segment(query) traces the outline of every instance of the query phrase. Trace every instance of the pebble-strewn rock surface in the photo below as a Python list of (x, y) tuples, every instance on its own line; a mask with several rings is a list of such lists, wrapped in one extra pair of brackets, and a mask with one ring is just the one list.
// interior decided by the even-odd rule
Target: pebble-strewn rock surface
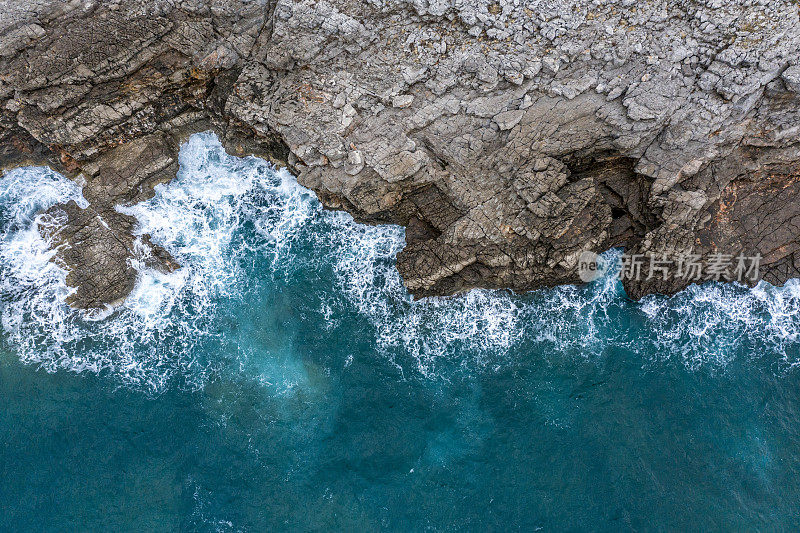
[[(477, 286), (525, 290), (579, 281), (576, 263), (582, 251), (624, 246), (629, 252), (672, 257), (686, 253), (762, 254), (761, 275), (776, 285), (800, 274), (800, 24), (795, 0), (411, 0), (184, 0), (0, 0), (0, 166), (43, 162), (84, 182), (87, 210), (70, 203), (49, 210), (60, 229), (48, 231), (70, 273), (68, 281), (77, 288), (71, 304), (93, 309), (125, 298), (136, 280), (133, 258), (167, 270), (178, 267), (165, 250), (131, 234), (136, 222), (114, 208), (150, 198), (154, 186), (175, 176), (178, 144), (193, 132), (214, 128), (233, 154), (255, 153), (289, 165), (328, 207), (346, 209), (362, 222), (403, 224), (408, 242), (397, 263), (407, 286), (415, 295), (449, 294)], [(690, 281), (659, 276), (625, 281), (630, 296), (681, 290)]]

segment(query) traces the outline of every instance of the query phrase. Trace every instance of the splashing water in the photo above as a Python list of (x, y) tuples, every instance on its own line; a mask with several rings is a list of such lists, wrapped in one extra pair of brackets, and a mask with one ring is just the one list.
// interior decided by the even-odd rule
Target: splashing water
[[(401, 227), (360, 225), (345, 213), (324, 211), (313, 195), (284, 170), (276, 170), (261, 159), (229, 157), (212, 133), (194, 135), (181, 149), (179, 174), (171, 183), (159, 186), (152, 200), (119, 210), (139, 218), (139, 230), (167, 248), (184, 267), (169, 275), (136, 266), (140, 274), (136, 288), (121, 308), (97, 322), (62, 304), (70, 289), (64, 284), (65, 274), (51, 259), (53, 254), (37, 230), (38, 211), (71, 198), (85, 205), (77, 184), (49, 170), (29, 167), (6, 172), (0, 180), (2, 239), (0, 246), (2, 325), (20, 358), (51, 371), (61, 368), (75, 371), (107, 372), (129, 385), (160, 391), (175, 376), (196, 388), (223, 366), (248, 358), (247, 348), (223, 337), (216, 326), (231, 306), (247, 306), (252, 280), (267, 272), (270, 283), (257, 284), (264, 291), (274, 290), (277, 283), (294, 283), (299, 272), (317, 272), (311, 288), (320, 298), (315, 311), (328, 329), (355, 314), (365, 320), (377, 353), (414, 362), (408, 370), (432, 378), (453, 367), (471, 370), (513, 364), (511, 353), (522, 347), (553, 357), (595, 357), (609, 346), (622, 346), (641, 354), (644, 362), (679, 360), (689, 368), (723, 367), (745, 347), (756, 357), (772, 357), (786, 367), (796, 364), (800, 318), (800, 285), (794, 280), (781, 289), (762, 284), (753, 290), (716, 284), (694, 286), (673, 298), (650, 296), (637, 305), (626, 300), (616, 280), (609, 276), (583, 288), (563, 287), (520, 296), (501, 291), (475, 290), (461, 296), (413, 301), (404, 288), (393, 263), (404, 242)], [(219, 347), (216, 358), (206, 356), (210, 344)], [(756, 344), (770, 350), (751, 350)]]
[(124, 305), (100, 316), (86, 316), (63, 303), (70, 289), (37, 225), (47, 222), (37, 213), (51, 205), (72, 199), (85, 207), (79, 185), (45, 168), (21, 168), (0, 175), (0, 443), (0, 508), (11, 529), (143, 530), (258, 531), (292, 528), (301, 530), (546, 529), (560, 530), (691, 529), (702, 519), (718, 530), (790, 530), (797, 521), (800, 393), (795, 381), (800, 341), (800, 281), (782, 286), (696, 285), (673, 297), (653, 296), (632, 303), (611, 274), (585, 287), (567, 286), (518, 295), (505, 291), (475, 290), (459, 296), (412, 301), (396, 271), (395, 259), (405, 240), (401, 227), (360, 225), (345, 213), (328, 211), (288, 174), (259, 159), (229, 157), (213, 134), (198, 134), (181, 147), (179, 175), (145, 203), (120, 209), (137, 217), (140, 231), (168, 249), (183, 267), (167, 275), (134, 263), (140, 278)]

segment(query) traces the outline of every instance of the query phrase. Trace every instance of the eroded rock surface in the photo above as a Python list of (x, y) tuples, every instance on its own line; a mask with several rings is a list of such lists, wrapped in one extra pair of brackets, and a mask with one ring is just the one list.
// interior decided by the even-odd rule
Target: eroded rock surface
[[(346, 209), (362, 222), (403, 224), (408, 242), (397, 263), (407, 286), (415, 295), (449, 294), (477, 286), (525, 290), (579, 281), (577, 266), (580, 253), (622, 246), (635, 255), (674, 257), (683, 254), (762, 255), (761, 275), (777, 285), (800, 273), (796, 225), (800, 210), (800, 26), (797, 3), (789, 0), (531, 1), (390, 0), (166, 1), (0, 1), (0, 154), (2, 166), (42, 162), (87, 182), (83, 192), (91, 207), (56, 206), (68, 246), (59, 254), (78, 290), (72, 304), (89, 309), (126, 297), (136, 277), (131, 260), (141, 256), (166, 269), (177, 267), (164, 250), (132, 235), (133, 221), (113, 208), (148, 198), (154, 185), (174, 177), (177, 145), (190, 133), (213, 128), (233, 154), (255, 153), (289, 165), (328, 207)], [(630, 296), (681, 290), (690, 280), (645, 276), (624, 281)]]
[(170, 181), (179, 169), (175, 157), (177, 143), (171, 137), (159, 132), (123, 144), (104, 153), (82, 168), (81, 178), (86, 180), (82, 194), (90, 204), (83, 209), (74, 201), (54, 206), (49, 209), (40, 229), (57, 248), (57, 260), (68, 269), (67, 284), (78, 289), (68, 297), (68, 303), (84, 308), (101, 308), (121, 302), (133, 289), (138, 276), (134, 263), (168, 272), (178, 268), (178, 264), (165, 249), (151, 242), (148, 235), (134, 236), (136, 221), (134, 217), (119, 212), (116, 207), (134, 204), (152, 197), (157, 184)]

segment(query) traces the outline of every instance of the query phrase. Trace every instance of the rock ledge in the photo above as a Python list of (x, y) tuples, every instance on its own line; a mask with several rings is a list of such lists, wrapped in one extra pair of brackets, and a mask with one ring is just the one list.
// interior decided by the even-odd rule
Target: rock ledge
[[(0, 167), (43, 163), (85, 183), (86, 210), (73, 203), (52, 207), (49, 227), (69, 274), (68, 282), (78, 289), (70, 303), (78, 308), (99, 308), (124, 300), (137, 278), (132, 259), (166, 270), (179, 267), (164, 249), (132, 234), (136, 221), (114, 209), (151, 198), (154, 186), (175, 176), (178, 144), (193, 132), (214, 129), (233, 155), (256, 154), (286, 165), (331, 208), (346, 209), (363, 222), (403, 224), (408, 238), (397, 265), (409, 290), (417, 296), (451, 294), (474, 287), (509, 288), (520, 291), (579, 281), (580, 253), (619, 247), (644, 257), (672, 258), (687, 255), (761, 256), (760, 277), (776, 285), (800, 274), (800, 243), (796, 232), (800, 211), (800, 25), (795, 0), (665, 0), (643, 4), (629, 1), (346, 0), (108, 1), (0, 1)], [(675, 292), (695, 280), (661, 275), (624, 280), (629, 296)]]

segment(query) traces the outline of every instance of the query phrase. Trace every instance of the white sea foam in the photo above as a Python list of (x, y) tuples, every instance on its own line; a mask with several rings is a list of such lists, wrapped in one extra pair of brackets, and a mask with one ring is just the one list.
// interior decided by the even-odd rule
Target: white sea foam
[[(73, 182), (47, 169), (24, 167), (5, 172), (0, 179), (0, 298), (3, 302), (2, 323), (14, 343), (20, 346), (23, 359), (33, 361), (37, 360), (36, 352), (40, 352), (39, 358), (56, 359), (61, 357), (43, 337), (53, 338), (56, 343), (70, 340), (69, 331), (63, 326), (69, 319), (68, 314), (61, 303), (70, 292), (64, 281), (67, 273), (50, 260), (54, 254), (38, 230), (39, 225), (47, 222), (39, 212), (57, 203), (72, 200), (85, 205), (78, 186)], [(47, 331), (29, 331), (30, 322), (49, 325)]]
[[(200, 359), (197, 346), (218, 336), (214, 327), (219, 303), (240, 297), (248, 281), (239, 261), (243, 253), (256, 248), (269, 251), (277, 265), (284, 247), (289, 246), (303, 220), (320, 210), (309, 191), (302, 189), (286, 171), (277, 172), (261, 159), (229, 157), (212, 134), (195, 135), (182, 147), (179, 173), (170, 184), (159, 186), (153, 199), (132, 207), (119, 207), (120, 211), (136, 216), (139, 221), (138, 234), (150, 233), (153, 240), (165, 246), (183, 267), (168, 275), (144, 267), (139, 261), (132, 261), (140, 276), (132, 293), (120, 308), (86, 315), (63, 304), (70, 290), (65, 283), (66, 273), (51, 260), (54, 254), (37, 229), (43, 218), (37, 212), (57, 203), (73, 200), (86, 207), (77, 184), (45, 168), (27, 168), (7, 172), (0, 179), (1, 236), (0, 249), (2, 324), (7, 337), (24, 362), (36, 364), (49, 371), (61, 369), (110, 373), (126, 384), (159, 392), (176, 375), (191, 386), (201, 386), (224, 362)], [(259, 239), (241, 238), (245, 224), (253, 224)], [(224, 346), (224, 338), (215, 340)]]
[(734, 358), (745, 352), (753, 361), (766, 355), (772, 358), (778, 357), (786, 368), (798, 365), (798, 334), (800, 330), (800, 285), (797, 280), (790, 280), (784, 287), (775, 287), (763, 282), (752, 290), (735, 284), (712, 283), (700, 286), (694, 285), (674, 297), (650, 296), (642, 300), (641, 311), (648, 319), (647, 326), (652, 333), (654, 352), (668, 358), (678, 354), (687, 366), (693, 369), (710, 365), (722, 369)]
[(240, 299), (248, 286), (248, 263), (242, 258), (265, 257), (270, 269), (288, 279), (303, 265), (334, 276), (320, 281), (320, 316), (332, 328), (354, 313), (367, 321), (379, 355), (412, 357), (414, 370), (425, 376), (442, 376), (442, 368), (493, 369), (535, 352), (544, 357), (592, 358), (615, 346), (638, 352), (648, 360), (677, 359), (690, 368), (721, 367), (753, 346), (768, 346), (788, 365), (795, 365), (800, 321), (800, 282), (791, 281), (782, 289), (763, 284), (752, 290), (725, 284), (692, 287), (672, 298), (650, 296), (638, 305), (625, 300), (612, 274), (586, 287), (562, 287), (519, 297), (504, 291), (475, 290), (461, 296), (414, 301), (404, 288), (393, 262), (405, 239), (401, 227), (358, 225), (347, 213), (323, 211), (316, 199), (285, 171), (276, 171), (264, 160), (228, 156), (212, 133), (195, 135), (181, 148), (179, 173), (171, 183), (159, 186), (153, 199), (121, 210), (139, 218), (139, 234), (148, 233), (174, 255), (183, 268), (166, 275), (134, 263), (141, 276), (132, 294), (121, 308), (89, 319), (62, 303), (69, 291), (64, 282), (65, 273), (51, 261), (53, 253), (36, 229), (37, 211), (70, 198), (85, 206), (78, 185), (47, 169), (29, 168), (6, 172), (0, 179), (2, 238), (0, 250), (2, 325), (22, 360), (53, 370), (109, 372), (126, 383), (159, 391), (176, 375), (198, 387), (225, 362), (205, 359), (194, 349), (202, 342), (225, 342), (216, 332), (220, 303)]

